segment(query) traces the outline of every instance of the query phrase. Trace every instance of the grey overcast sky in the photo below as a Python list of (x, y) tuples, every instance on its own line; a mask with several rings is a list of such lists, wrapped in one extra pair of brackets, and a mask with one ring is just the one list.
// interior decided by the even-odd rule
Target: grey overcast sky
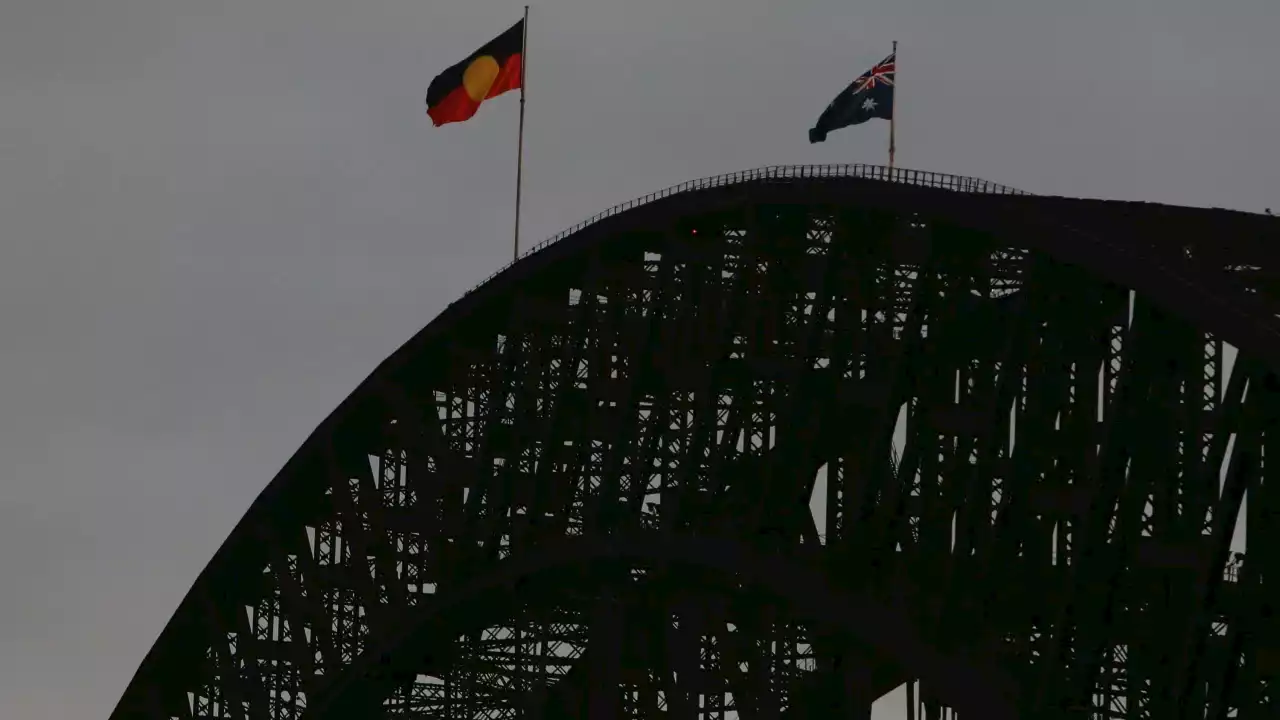
[[(0, 586), (0, 715), (15, 720), (85, 720), (104, 717), (193, 579), (251, 501), (322, 418), (382, 359), (462, 292), (509, 260), (517, 115), (515, 95), (488, 102), (469, 123), (433, 129), (423, 112), (430, 78), (520, 17), (516, 0), (4, 0), (0, 12)], [(1279, 2), (1275, 0), (788, 0), (540, 0), (531, 12), (524, 236), (534, 242), (611, 205), (687, 179), (774, 163), (884, 162), (887, 128), (881, 121), (835, 133), (826, 144), (808, 145), (805, 131), (836, 92), (900, 42), (899, 165), (982, 177), (1035, 192), (1253, 209), (1280, 208)]]

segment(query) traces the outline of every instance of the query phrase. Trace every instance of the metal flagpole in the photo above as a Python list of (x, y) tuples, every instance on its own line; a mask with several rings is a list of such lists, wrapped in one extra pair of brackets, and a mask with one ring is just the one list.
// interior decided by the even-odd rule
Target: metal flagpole
[(523, 32), (521, 56), (521, 72), (519, 110), (518, 150), (517, 169), (517, 182), (515, 204), (514, 238), (513, 245), (513, 260), (518, 260), (519, 254), (520, 213), (521, 205), (524, 124), (525, 112), (525, 83), (527, 59), (528, 17), (529, 6), (525, 5), (524, 10)]
[(895, 162), (895, 131), (896, 109), (896, 101), (898, 81), (898, 74), (896, 61), (897, 43), (896, 39), (893, 43), (893, 48), (894, 66), (893, 99), (891, 107), (889, 143), (889, 166), (892, 176), (892, 172)]

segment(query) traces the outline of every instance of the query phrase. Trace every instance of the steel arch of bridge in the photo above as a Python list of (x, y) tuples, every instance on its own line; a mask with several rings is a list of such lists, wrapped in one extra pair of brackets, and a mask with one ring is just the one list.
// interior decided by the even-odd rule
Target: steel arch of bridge
[(472, 290), (484, 285), (521, 260), (578, 233), (589, 226), (641, 206), (649, 205), (670, 196), (752, 182), (784, 182), (794, 180), (835, 179), (863, 179), (915, 186), (950, 190), (959, 192), (1004, 195), (1027, 195), (1024, 191), (972, 177), (902, 168), (863, 164), (824, 164), (820, 165), (776, 165), (705, 177), (680, 183), (616, 205), (586, 219), (538, 243), (525, 251), (521, 257), (488, 277)]
[[(1241, 497), (1247, 488), (1252, 518), (1279, 506), (1263, 481), (1268, 428), (1277, 415), (1272, 371), (1280, 367), (1277, 309), (1267, 269), (1277, 267), (1269, 240), (1280, 238), (1275, 220), (1220, 211), (962, 192), (978, 185), (940, 175), (889, 175), (887, 169), (781, 167), (713, 180), (593, 220), (554, 243), (538, 249), (453, 305), (384, 363), (329, 417), (258, 499), (197, 581), (133, 680), (112, 717), (199, 717), (200, 694), (222, 693), (218, 705), (234, 717), (305, 717), (325, 708), (355, 709), (390, 677), (403, 685), (413, 673), (400, 660), (416, 628), (432, 626), (404, 586), (388, 583), (405, 559), (377, 533), (395, 533), (400, 541), (423, 521), (400, 509), (374, 522), (373, 493), (387, 485), (359, 461), (375, 447), (431, 458), (415, 472), (457, 490), (458, 478), (472, 488), (503, 473), (478, 468), (475, 452), (452, 446), (431, 412), (433, 383), (465, 366), (477, 367), (491, 360), (496, 336), (513, 334), (511, 324), (558, 326), (571, 287), (589, 294), (588, 284), (644, 280), (646, 249), (661, 249), (658, 266), (687, 268), (718, 256), (707, 238), (744, 245), (754, 236), (788, 240), (761, 260), (809, 272), (799, 283), (821, 283), (831, 263), (794, 260), (801, 227), (822, 215), (834, 230), (853, 223), (881, 234), (880, 261), (930, 277), (930, 263), (973, 245), (1026, 250), (1025, 259), (1010, 261), (1023, 275), (1019, 292), (990, 302), (956, 301), (950, 321), (991, 323), (1017, 338), (1039, 331), (1015, 318), (1055, 307), (1064, 316), (1062, 294), (1079, 282), (1080, 311), (1095, 328), (1118, 329), (1125, 349), (1097, 358), (1115, 363), (1098, 464), (1121, 462), (1109, 472), (1124, 476), (1128, 453), (1147, 463), (1160, 454), (1123, 435), (1125, 422), (1158, 418), (1142, 414), (1142, 400), (1177, 394), (1170, 385), (1139, 376), (1174, 357), (1149, 339), (1153, 330), (1126, 332), (1139, 325), (1165, 329), (1184, 344), (1217, 347), (1213, 392), (1218, 399), (1196, 412), (1203, 458), (1198, 471), (1229, 455), (1231, 468), (1222, 493), (1176, 500), (1210, 518), (1204, 532), (1184, 532), (1169, 543), (1135, 535), (1120, 545), (1117, 533), (1076, 512), (1083, 549), (1076, 552), (1117, 555), (1122, 544), (1127, 564), (1189, 566), (1195, 580), (1180, 585), (1180, 609), (1191, 616), (1178, 631), (1184, 655), (1165, 657), (1171, 687), (1146, 694), (1129, 688), (1129, 700), (1145, 702), (1146, 714), (1197, 705), (1221, 714), (1236, 707), (1244, 718), (1254, 706), (1278, 701), (1269, 684), (1274, 583), (1267, 558), (1248, 565), (1227, 590), (1214, 568), (1221, 565)], [(745, 454), (729, 470), (753, 479), (755, 498), (732, 497), (737, 519), (718, 517), (699, 532), (746, 541), (772, 529), (768, 553), (813, 548), (813, 530), (786, 512), (771, 519), (764, 507), (792, 507), (811, 490), (821, 448), (834, 448), (843, 422), (861, 422), (885, 437), (892, 423), (889, 400), (909, 399), (895, 374), (883, 374), (886, 397), (879, 403), (845, 398), (867, 389), (807, 374), (805, 392), (794, 392), (774, 417), (801, 417), (805, 393), (836, 399), (817, 414), (828, 418), (778, 441), (776, 453)], [(1086, 694), (1117, 671), (1103, 661), (1104, 637), (1081, 632), (1076, 614), (1110, 608), (1088, 600), (1056, 607), (1057, 616), (1036, 619), (1049, 638), (1016, 651), (1058, 653), (1021, 680), (1020, 709), (1038, 711)], [(964, 339), (948, 338), (945, 322), (930, 325), (929, 341), (910, 320), (922, 295), (860, 300), (909, 319), (894, 329), (908, 338), (862, 349), (890, 353), (878, 364), (886, 373), (895, 363), (940, 352), (938, 347)], [(927, 627), (922, 633), (929, 640), (916, 648), (870, 647), (871, 655), (897, 654), (908, 675), (928, 677), (923, 656), (929, 643), (991, 659), (1001, 655), (988, 639)], [(371, 566), (354, 573), (319, 562), (323, 541), (303, 535), (330, 517), (368, 527), (347, 528), (341, 535)], [(1139, 491), (1103, 487), (1085, 493), (1086, 507), (1127, 508)], [(825, 544), (844, 563), (873, 561), (865, 539)], [(1117, 312), (1117, 288), (1132, 288), (1151, 303), (1138, 302), (1134, 320), (1109, 324)], [(1229, 663), (1203, 659), (1218, 650), (1203, 628), (1224, 624)], [(1221, 366), (1221, 341), (1239, 347), (1242, 359), (1227, 383)], [(325, 584), (347, 588), (348, 599), (328, 608), (317, 607)], [(800, 378), (784, 361), (780, 367), (755, 369), (763, 381)], [(992, 448), (988, 431), (950, 427), (955, 437)], [(871, 525), (892, 535), (903, 512), (868, 516)], [(996, 374), (986, 379), (998, 405), (1016, 391)], [(739, 240), (719, 236), (729, 216), (752, 226)], [(1067, 590), (1086, 582), (1084, 561), (1068, 563)], [(966, 701), (937, 677), (933, 690), (957, 708)], [(981, 580), (991, 569), (949, 569), (954, 578)], [(1009, 533), (1009, 499), (989, 525)], [(371, 627), (335, 616), (362, 606)], [(900, 585), (880, 581), (876, 590), (903, 601)], [(479, 528), (466, 524), (437, 531), (465, 537)], [(867, 478), (894, 476), (886, 467), (865, 465)], [(365, 641), (378, 648), (377, 658), (351, 653)], [(396, 667), (396, 673), (365, 676), (361, 668)], [(1269, 530), (1249, 524), (1252, 548)], [(1082, 497), (1034, 500), (1051, 508), (1055, 501), (1080, 504)], [(1215, 700), (1199, 687), (1207, 682), (1226, 694)], [(984, 350), (991, 358), (1035, 350)], [(281, 618), (309, 633), (281, 631)], [(1118, 579), (1116, 567), (1100, 570), (1099, 578)], [(1223, 448), (1229, 435), (1237, 436), (1235, 453)], [(1237, 686), (1248, 686), (1243, 699), (1229, 696)], [(310, 708), (299, 707), (299, 690), (307, 693)], [(1055, 679), (1047, 668), (1061, 667), (1066, 679)], [(1189, 544), (1208, 548), (1199, 554), (1183, 552)], [(857, 638), (855, 625), (838, 631)], [(1120, 716), (1143, 716), (1138, 706)]]
[[(829, 586), (818, 553), (803, 550), (782, 554), (760, 552), (731, 538), (635, 531), (602, 536), (561, 538), (528, 553), (506, 557), (486, 574), (418, 608), (406, 627), (398, 628), (387, 644), (373, 642), (350, 673), (362, 686), (358, 691), (344, 686), (307, 710), (321, 717), (366, 717), (385, 699), (377, 694), (414, 672), (409, 666), (420, 661), (422, 647), (443, 654), (440, 631), (469, 626), (467, 616), (498, 616), (513, 611), (520, 596), (533, 594), (532, 581), (544, 587), (567, 582), (583, 583), (583, 567), (607, 574), (609, 562), (636, 561), (647, 571), (679, 565), (701, 573), (711, 568), (733, 579), (734, 585), (764, 590), (802, 617), (825, 627), (836, 628), (856, 644), (883, 649), (900, 666), (919, 666), (920, 671), (944, 696), (957, 698), (955, 708), (996, 720), (1017, 717), (1016, 695), (1012, 680), (995, 667), (981, 665), (978, 658), (928, 649), (910, 619), (899, 610), (865, 593), (852, 593)], [(592, 573), (587, 575), (594, 591), (612, 589)]]

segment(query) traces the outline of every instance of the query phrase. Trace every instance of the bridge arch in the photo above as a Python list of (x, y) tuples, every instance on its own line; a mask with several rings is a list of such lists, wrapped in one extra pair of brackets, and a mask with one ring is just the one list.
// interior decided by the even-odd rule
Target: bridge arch
[[(1090, 219), (1107, 204), (966, 191), (981, 187), (974, 180), (889, 175), (885, 169), (775, 168), (727, 182), (706, 182), (606, 216), (532, 253), (453, 305), (379, 367), (319, 428), (262, 494), (203, 573), (138, 672), (113, 717), (186, 717), (199, 714), (197, 694), (211, 687), (223, 695), (204, 699), (237, 717), (309, 717), (300, 697), (324, 698), (326, 703), (369, 684), (358, 675), (372, 646), (396, 646), (396, 630), (417, 624), (414, 596), (458, 570), (458, 563), (487, 558), (450, 551), (439, 556), (438, 566), (413, 559), (430, 553), (413, 545), (490, 541), (520, 533), (607, 534), (608, 523), (644, 515), (633, 504), (569, 499), (571, 483), (537, 496), (551, 464), (567, 467), (569, 460), (503, 456), (495, 448), (546, 448), (548, 439), (594, 437), (570, 418), (586, 405), (561, 408), (531, 389), (521, 398), (521, 372), (537, 368), (548, 383), (572, 391), (571, 360), (608, 367), (618, 356), (585, 358), (600, 340), (537, 342), (531, 327), (565, 336), (614, 323), (610, 332), (615, 347), (628, 323), (615, 305), (647, 306), (663, 326), (645, 336), (671, 351), (718, 327), (732, 346), (737, 336), (713, 319), (732, 305), (784, 319), (789, 312), (743, 297), (763, 297), (783, 285), (793, 298), (814, 293), (807, 313), (798, 305), (789, 310), (797, 328), (757, 333), (734, 382), (770, 384), (774, 400), (758, 402), (774, 435), (758, 453), (748, 445), (715, 469), (749, 474), (756, 481), (751, 490), (717, 486), (726, 508), (767, 526), (770, 507), (793, 505), (809, 489), (794, 481), (830, 459), (846, 421), (876, 431), (859, 459), (848, 463), (847, 487), (897, 501), (900, 512), (872, 513), (882, 538), (902, 532), (897, 517), (912, 516), (892, 483), (884, 422), (927, 390), (891, 373), (908, 356), (922, 378), (925, 363), (973, 345), (968, 361), (1012, 359), (1003, 339), (1036, 331), (1019, 319), (1055, 306), (1060, 342), (1084, 362), (1087, 330), (1121, 328), (1121, 334), (1135, 325), (1116, 321), (1129, 287), (1150, 300), (1140, 322), (1173, 329), (1189, 343), (1194, 330), (1239, 347), (1247, 372), (1265, 391), (1280, 363), (1275, 301), (1198, 259), (1185, 241), (1164, 246), (1134, 232), (1146, 211), (1151, 231), (1175, 234), (1190, 218), (1253, 234), (1276, 228), (1251, 218), (1222, 218), (1207, 211), (1127, 209), (1123, 231)], [(709, 356), (727, 349), (711, 342), (666, 363), (635, 360), (648, 350), (629, 339), (632, 358), (660, 380), (581, 377), (586, 392), (569, 392), (573, 403), (593, 403), (593, 419), (626, 437), (628, 423), (607, 410), (661, 389), (695, 395), (714, 386), (705, 366)], [(863, 303), (872, 320), (858, 323), (861, 347), (840, 351), (866, 360), (869, 383), (846, 382), (834, 371), (805, 365), (813, 357), (835, 362), (831, 339), (849, 336), (812, 319)], [(927, 432), (967, 437), (989, 468), (1001, 462), (990, 432), (976, 429), (973, 407), (953, 411), (951, 419), (930, 419)], [(984, 418), (1029, 394), (988, 372)], [(1140, 354), (1088, 355), (1089, 362), (1167, 363), (1173, 355), (1151, 345)], [(493, 515), (491, 508), (554, 507), (550, 526)], [(1116, 391), (1117, 403), (1172, 392), (1169, 387), (1135, 382)], [(712, 266), (726, 279), (748, 275), (741, 292), (719, 285), (718, 296), (695, 298), (691, 289), (717, 285)], [(1225, 414), (1243, 415), (1244, 382), (1230, 403), (1225, 378), (1216, 386)], [(975, 552), (1000, 545), (997, 519), (975, 532)], [(907, 287), (957, 262), (967, 279)], [(587, 460), (615, 479), (635, 458)], [(1037, 675), (1033, 695), (1038, 703), (1067, 692)], [(683, 311), (642, 298), (666, 291), (682, 293)], [(1071, 326), (1063, 295), (1070, 287), (1083, 320)], [(239, 667), (257, 660), (292, 666), (288, 673)], [(694, 416), (711, 412), (693, 402), (661, 412)], [(1270, 417), (1269, 391), (1249, 395), (1264, 404), (1247, 416)], [(986, 292), (1001, 282), (1015, 293), (1003, 301)], [(1031, 274), (1053, 292), (1025, 293)], [(633, 453), (644, 430), (615, 443)], [(868, 284), (842, 294), (830, 289), (847, 280)], [(688, 523), (678, 510), (660, 516), (658, 523)], [(525, 490), (502, 489), (498, 478), (519, 478)], [(735, 245), (734, 268), (725, 270), (724, 243)], [(775, 529), (805, 542), (794, 522)], [(894, 295), (895, 272), (912, 278)], [(778, 387), (794, 380), (805, 392), (782, 392)], [(866, 549), (851, 541), (843, 551), (855, 556)], [(760, 430), (735, 429), (743, 437), (765, 437)], [(488, 418), (476, 406), (488, 401), (495, 413)], [(710, 464), (694, 473), (711, 483)], [(379, 476), (365, 462), (380, 456)], [(764, 249), (743, 250), (758, 236)], [(864, 233), (868, 251), (849, 234)], [(877, 273), (847, 270), (863, 263)], [(820, 417), (807, 426), (796, 424), (808, 415)]]

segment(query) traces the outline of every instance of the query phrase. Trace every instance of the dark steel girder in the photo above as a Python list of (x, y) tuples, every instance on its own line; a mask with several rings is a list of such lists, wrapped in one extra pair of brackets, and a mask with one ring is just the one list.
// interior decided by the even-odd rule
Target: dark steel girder
[[(778, 508), (793, 508), (799, 503), (795, 503), (797, 486), (793, 483), (783, 483), (780, 488), (775, 489), (771, 487), (773, 479), (785, 475), (774, 472), (774, 468), (781, 468), (786, 466), (795, 467), (795, 463), (801, 459), (796, 454), (800, 449), (783, 444), (775, 453), (771, 454), (772, 461), (765, 463), (764, 483), (759, 490), (753, 512), (743, 519), (746, 528), (759, 527), (765, 508), (770, 508), (773, 519), (780, 519), (789, 516), (786, 512), (777, 512)], [(817, 425), (799, 428), (800, 433), (787, 438), (811, 446)], [(902, 369), (910, 366), (908, 359), (910, 351), (903, 351), (901, 360), (893, 365), (894, 370), (898, 372)], [(814, 392), (797, 392), (792, 396), (798, 398), (815, 396), (822, 397), (827, 395), (820, 391)], [(913, 342), (919, 342), (912, 339), (919, 332), (908, 329), (906, 333), (907, 342), (903, 344), (908, 346)], [(880, 532), (872, 533), (873, 538), (883, 538), (892, 532), (882, 528)], [(827, 417), (827, 413), (809, 413), (799, 413), (811, 418)], [(892, 379), (886, 379), (886, 385), (892, 389), (895, 385)], [(897, 515), (883, 515), (884, 521), (891, 521)], [(1047, 700), (1042, 697), (1035, 705), (1041, 707)], [(801, 476), (808, 477), (812, 475), (806, 470), (801, 471)], [(920, 315), (914, 313), (913, 317), (918, 324)], [(887, 403), (884, 408), (894, 407), (894, 403)], [(1112, 421), (1118, 427), (1122, 426), (1118, 422)], [(894, 394), (894, 390), (890, 390), (890, 395)], [(1116, 416), (1123, 419), (1124, 415)], [(752, 515), (757, 519), (751, 520)], [(889, 425), (884, 422), (882, 426)], [(921, 277), (927, 277), (926, 273)], [(793, 378), (798, 381), (799, 377)], [(804, 467), (803, 462), (800, 467)]]
[(958, 711), (999, 720), (1020, 718), (1016, 686), (1002, 671), (973, 657), (936, 651), (920, 636), (908, 614), (867, 592), (856, 594), (832, 588), (816, 555), (759, 553), (735, 541), (655, 532), (564, 539), (523, 557), (501, 561), (486, 576), (418, 609), (394, 637), (380, 640), (351, 667), (352, 684), (320, 699), (307, 710), (319, 719), (359, 716), (376, 710), (391, 684), (399, 681), (404, 668), (420, 668), (424, 651), (433, 655), (450, 644), (455, 628), (466, 626), (462, 615), (473, 616), (478, 604), (495, 613), (528, 589), (522, 586), (534, 578), (544, 587), (554, 582), (548, 574), (559, 569), (578, 578), (594, 563), (627, 559), (643, 563), (682, 564), (713, 570), (765, 591), (786, 603), (790, 610), (892, 660), (898, 667), (908, 667), (939, 689)]
[[(843, 179), (750, 183), (674, 196), (598, 223), (527, 259), (453, 306), (384, 364), (319, 429), (257, 501), (191, 591), (117, 708), (117, 717), (175, 714), (184, 705), (182, 673), (200, 665), (207, 642), (226, 643), (209, 636), (207, 618), (244, 618), (242, 604), (256, 592), (242, 579), (269, 563), (276, 568), (296, 562), (303, 578), (323, 573), (305, 551), (304, 519), (333, 511), (350, 518), (359, 510), (342, 494), (319, 497), (307, 477), (354, 476), (368, 493), (372, 487), (360, 448), (391, 430), (372, 421), (380, 417), (419, 418), (412, 430), (398, 429), (431, 456), (435, 474), (458, 488), (473, 488), (465, 503), (474, 510), (505, 491), (493, 474), (484, 473), (440, 436), (431, 403), (405, 403), (401, 389), (421, 384), (421, 376), (447, 364), (445, 351), (463, 322), (503, 314), (538, 297), (536, 290), (513, 302), (506, 288), (523, 287), (576, 264), (571, 272), (589, 278), (615, 235), (674, 226), (678, 219), (761, 204), (877, 210), (928, 215), (931, 222), (980, 231), (1012, 247), (1028, 247), (1085, 268), (1091, 273), (1135, 289), (1161, 307), (1223, 337), (1266, 368), (1276, 368), (1277, 348), (1273, 301), (1264, 294), (1250, 294), (1220, 269), (1129, 236), (1160, 208), (1125, 210), (1127, 224), (1117, 233), (1111, 224), (1082, 222), (1094, 203), (1028, 198), (993, 198)], [(345, 540), (374, 561), (368, 579), (358, 578), (364, 595), (387, 593), (383, 617), (369, 623), (395, 626), (413, 610), (395, 598), (400, 586), (387, 580), (397, 573), (376, 541), (356, 531)], [(793, 506), (813, 488), (807, 467), (797, 474), (768, 469), (759, 474), (776, 485), (744, 501), (756, 518), (774, 520), (769, 508)], [(782, 438), (776, 467), (787, 469), (818, 463), (837, 423), (824, 419), (794, 436)], [(311, 658), (305, 642), (296, 634), (282, 646), (291, 647), (299, 667), (318, 662), (331, 669), (324, 677), (345, 688), (360, 684), (339, 670), (347, 661), (334, 654), (333, 642), (318, 642), (323, 658)], [(282, 602), (295, 617), (324, 618), (325, 612), (301, 588), (287, 589), (289, 573), (277, 572)], [(890, 391), (882, 406), (880, 447), (886, 447), (898, 392)], [(242, 640), (234, 651), (244, 659), (267, 658), (267, 647)], [(876, 538), (892, 535), (899, 520), (892, 513), (878, 515)], [(499, 530), (482, 524), (463, 529), (463, 537), (494, 538)], [(829, 413), (804, 413), (805, 394), (796, 392), (793, 418), (832, 417)], [(568, 343), (561, 369), (566, 374), (583, 348)], [(564, 413), (547, 423), (544, 437), (553, 437)], [(1212, 212), (1178, 210), (1182, 215), (1214, 219)], [(312, 632), (324, 637), (329, 631), (326, 623), (312, 622)], [(258, 711), (263, 701), (230, 697)], [(620, 398), (635, 398), (635, 387), (620, 389)], [(217, 653), (213, 660), (227, 671), (228, 657)], [(1260, 235), (1270, 226), (1249, 220)], [(237, 587), (249, 589), (243, 600), (235, 595)], [(312, 697), (328, 695), (319, 683)], [(617, 483), (619, 471), (603, 474)], [(682, 239), (667, 237), (669, 247)]]

